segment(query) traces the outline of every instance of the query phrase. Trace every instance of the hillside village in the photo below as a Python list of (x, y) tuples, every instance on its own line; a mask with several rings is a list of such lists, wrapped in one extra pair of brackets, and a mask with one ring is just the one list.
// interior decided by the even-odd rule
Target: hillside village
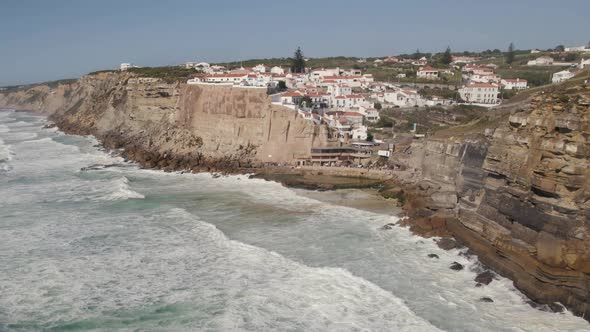
[[(454, 111), (461, 107), (481, 112), (500, 105), (506, 100), (532, 87), (548, 83), (559, 83), (574, 77), (576, 73), (590, 65), (590, 47), (576, 47), (542, 51), (536, 50), (520, 51), (508, 65), (501, 52), (490, 51), (488, 55), (476, 54), (452, 54), (449, 49), (443, 54), (414, 54), (371, 59), (356, 59), (347, 66), (322, 67), (314, 66), (314, 59), (303, 58), (299, 49), (300, 67), (289, 66), (290, 60), (281, 64), (267, 64), (260, 62), (248, 65), (238, 64), (211, 64), (204, 62), (186, 62), (183, 69), (194, 72), (186, 84), (227, 85), (239, 88), (267, 89), (273, 104), (296, 110), (301, 117), (317, 124), (325, 124), (329, 129), (332, 145), (312, 151), (312, 164), (325, 165), (368, 164), (390, 156), (400, 138), (420, 139), (436, 128), (411, 120), (418, 117), (415, 113), (425, 112), (427, 118), (441, 127), (448, 123), (457, 124), (458, 115)], [(542, 70), (552, 76), (530, 83), (525, 77)], [(397, 122), (406, 122), (404, 132), (394, 132), (393, 114), (403, 114), (396, 118)], [(120, 66), (120, 71), (133, 70), (139, 67), (126, 62)], [(391, 73), (387, 79), (382, 79), (381, 72)]]

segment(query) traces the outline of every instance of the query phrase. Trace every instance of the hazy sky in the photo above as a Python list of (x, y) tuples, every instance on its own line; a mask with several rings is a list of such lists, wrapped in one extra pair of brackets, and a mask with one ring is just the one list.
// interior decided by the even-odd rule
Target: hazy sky
[(590, 0), (486, 0), (421, 0), (417, 1), (375, 0), (273, 0), (249, 1), (227, 0), (202, 1), (174, 0), (102, 0), (98, 1), (66, 0), (0, 0), (0, 85), (28, 83), (79, 76), (94, 70), (114, 68), (124, 61), (146, 66), (174, 64), (195, 60), (212, 62), (264, 57), (289, 57), (297, 45), (301, 46), (305, 55), (312, 57), (345, 55), (367, 57), (412, 52), (418, 48), (422, 51), (441, 51), (448, 45), (455, 51), (506, 48), (511, 41), (520, 49), (553, 47), (559, 44), (570, 45), (586, 44), (590, 39)]

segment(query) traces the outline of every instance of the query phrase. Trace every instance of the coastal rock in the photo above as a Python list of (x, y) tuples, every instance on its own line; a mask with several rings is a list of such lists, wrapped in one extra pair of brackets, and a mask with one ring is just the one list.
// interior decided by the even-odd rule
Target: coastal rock
[(481, 302), (489, 303), (493, 303), (494, 302), (492, 298), (488, 297), (482, 297), (478, 300)]
[(394, 223), (389, 223), (379, 228), (382, 230), (389, 230), (395, 227), (397, 225)]
[(436, 254), (431, 254), (433, 253), (427, 255), (429, 256), (427, 257), (432, 258), (439, 259), (439, 256)]
[(436, 241), (437, 246), (444, 250), (449, 250), (457, 248), (458, 244), (457, 243), (454, 239), (450, 238), (441, 238), (440, 240)]
[(449, 268), (456, 271), (459, 271), (464, 269), (464, 266), (461, 264), (457, 262), (453, 262), (450, 266)]
[(487, 271), (480, 273), (476, 276), (474, 280), (479, 284), (483, 284), (486, 285), (490, 284), (493, 280), (494, 278), (494, 274), (490, 271)]

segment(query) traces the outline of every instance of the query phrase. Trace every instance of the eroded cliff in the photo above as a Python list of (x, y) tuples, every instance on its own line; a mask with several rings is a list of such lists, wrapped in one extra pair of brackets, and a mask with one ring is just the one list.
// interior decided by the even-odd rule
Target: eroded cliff
[(104, 73), (85, 77), (76, 82), (51, 88), (45, 85), (19, 91), (0, 94), (0, 106), (11, 108), (39, 111), (50, 115), (63, 131), (78, 134), (93, 134), (111, 148), (124, 148), (124, 154), (146, 166), (167, 169), (184, 169), (197, 171), (215, 169), (229, 170), (253, 167), (266, 163), (290, 163), (309, 156), (312, 146), (324, 144), (327, 137), (326, 129), (299, 117), (295, 111), (271, 104), (265, 89), (207, 85), (168, 84), (156, 79), (135, 77), (131, 74), (117, 73)]
[(414, 146), (414, 163), (419, 169), (420, 175), (412, 193), (420, 198), (411, 208), (414, 217), (411, 226), (415, 231), (427, 235), (452, 235), (478, 254), (481, 261), (514, 281), (515, 285), (534, 300), (543, 303), (561, 302), (578, 314), (586, 317), (590, 315), (590, 89), (580, 86), (548, 94), (540, 93), (524, 107), (503, 118), (496, 128), (489, 127), (478, 136), (469, 138), (432, 139)]

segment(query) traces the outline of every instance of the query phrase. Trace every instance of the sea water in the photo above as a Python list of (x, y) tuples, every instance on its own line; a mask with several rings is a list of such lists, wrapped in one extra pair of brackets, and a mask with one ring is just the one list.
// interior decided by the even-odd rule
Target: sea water
[[(588, 323), (568, 312), (554, 313), (531, 307), (508, 279), (499, 278), (487, 286), (474, 287), (478, 261), (454, 251), (443, 251), (430, 239), (421, 238), (400, 227), (382, 231), (380, 226), (397, 221), (395, 216), (345, 207), (271, 182), (240, 176), (214, 178), (209, 174), (178, 174), (142, 169), (100, 149), (94, 138), (64, 135), (55, 129), (42, 129), (45, 118), (31, 114), (0, 110), (0, 331), (429, 331), (588, 331)], [(448, 269), (454, 260), (466, 266), (461, 272)], [(493, 299), (492, 303), (480, 301), (483, 296)], [(441, 258), (428, 258), (432, 252)]]

